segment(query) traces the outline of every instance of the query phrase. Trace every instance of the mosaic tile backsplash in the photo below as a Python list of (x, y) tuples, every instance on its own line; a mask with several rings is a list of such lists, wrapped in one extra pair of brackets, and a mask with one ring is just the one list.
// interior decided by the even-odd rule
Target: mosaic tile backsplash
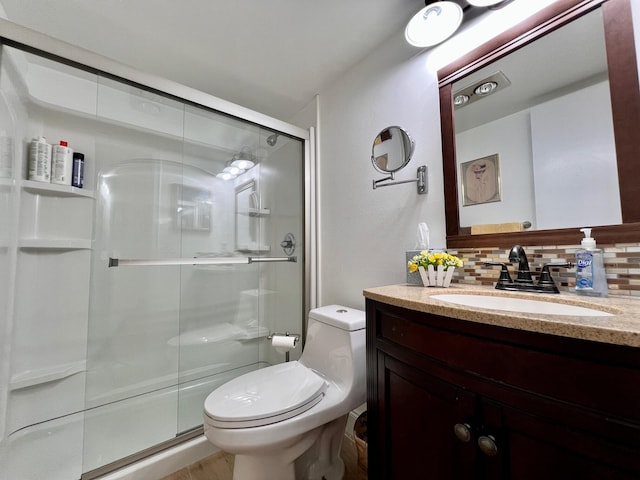
[[(604, 249), (604, 261), (610, 295), (621, 295), (640, 296), (640, 243), (631, 244), (598, 244), (598, 248)], [(447, 249), (448, 253), (458, 256), (464, 261), (464, 266), (454, 274), (452, 283), (457, 283), (475, 285), (495, 285), (501, 270), (497, 267), (485, 267), (483, 262), (490, 261), (506, 263), (509, 267), (510, 273), (514, 277), (515, 267), (508, 262), (508, 250), (487, 247), (480, 248)], [(580, 247), (576, 245), (569, 246), (527, 246), (525, 249), (532, 273), (536, 282), (542, 267), (546, 263), (557, 263), (568, 262), (575, 263), (575, 253)], [(575, 286), (575, 268), (567, 269), (552, 269), (553, 279), (561, 291), (571, 291)]]

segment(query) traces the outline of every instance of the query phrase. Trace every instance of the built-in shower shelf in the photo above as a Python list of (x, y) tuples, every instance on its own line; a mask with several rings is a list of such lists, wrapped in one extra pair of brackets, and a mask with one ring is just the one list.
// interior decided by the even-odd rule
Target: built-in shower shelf
[(19, 243), (19, 247), (22, 249), (48, 249), (71, 250), (75, 250), (92, 249), (91, 240), (77, 239), (69, 239), (59, 238), (55, 239), (47, 238), (22, 238)]
[(190, 331), (186, 331), (168, 341), (168, 345), (175, 347), (182, 347), (207, 345), (214, 345), (221, 342), (236, 341), (244, 341), (267, 337), (269, 330), (267, 327), (258, 325), (238, 325), (230, 323), (221, 323)]
[(82, 197), (95, 198), (95, 194), (93, 191), (69, 186), (53, 184), (28, 180), (23, 180), (21, 184), (23, 189), (30, 192), (38, 194), (56, 196), (77, 196)]
[(250, 296), (255, 297), (263, 296), (271, 294), (277, 293), (276, 291), (264, 289), (250, 289), (248, 290), (244, 290), (240, 292), (241, 294)]
[(12, 391), (34, 386), (56, 381), (62, 380), (78, 373), (86, 371), (86, 361), (82, 360), (74, 362), (37, 369), (29, 370), (13, 375), (10, 380), (10, 389)]

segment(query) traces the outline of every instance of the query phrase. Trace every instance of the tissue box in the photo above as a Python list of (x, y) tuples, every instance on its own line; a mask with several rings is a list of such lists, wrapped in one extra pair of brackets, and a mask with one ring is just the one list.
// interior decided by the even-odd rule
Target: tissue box
[(406, 273), (406, 282), (409, 284), (422, 285), (422, 281), (420, 275), (418, 271), (414, 272), (409, 272), (407, 265), (412, 258), (420, 253), (420, 250), (412, 250), (410, 251), (406, 251), (406, 260), (404, 266)]

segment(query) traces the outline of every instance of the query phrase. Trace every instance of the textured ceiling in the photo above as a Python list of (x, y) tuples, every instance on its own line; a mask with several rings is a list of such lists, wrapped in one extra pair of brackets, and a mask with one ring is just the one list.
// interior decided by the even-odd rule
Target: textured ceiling
[(408, 19), (425, 4), (420, 0), (179, 0), (0, 0), (9, 20), (154, 74), (161, 76), (283, 120), (289, 120), (341, 74), (357, 63), (384, 41), (402, 32)]

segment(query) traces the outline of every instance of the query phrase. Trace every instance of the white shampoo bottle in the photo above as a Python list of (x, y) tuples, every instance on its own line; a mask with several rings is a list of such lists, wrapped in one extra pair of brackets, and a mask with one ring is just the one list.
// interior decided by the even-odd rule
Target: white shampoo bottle
[(73, 158), (73, 150), (68, 147), (68, 142), (61, 140), (59, 144), (53, 147), (51, 173), (51, 183), (70, 186), (72, 182)]
[(31, 180), (43, 182), (50, 182), (51, 172), (51, 154), (52, 148), (50, 144), (46, 142), (44, 137), (33, 138), (30, 144), (29, 152), (28, 173), (28, 179)]

